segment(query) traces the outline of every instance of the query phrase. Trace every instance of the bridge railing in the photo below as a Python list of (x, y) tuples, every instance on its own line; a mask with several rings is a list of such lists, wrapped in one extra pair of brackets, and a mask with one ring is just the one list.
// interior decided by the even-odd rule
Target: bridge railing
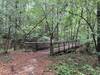
[[(53, 54), (62, 52), (66, 52), (70, 49), (79, 47), (80, 46), (80, 42), (76, 40), (72, 41), (68, 41), (56, 42), (57, 45), (58, 43), (58, 48), (53, 47), (53, 53), (52, 51)], [(51, 55), (52, 55), (52, 54), (51, 53)]]
[[(65, 52), (72, 48), (76, 48), (80, 46), (80, 42), (76, 40), (72, 41), (54, 41), (52, 42), (53, 46), (52, 44), (53, 48), (52, 46), (53, 49), (53, 54), (63, 52)], [(27, 51), (28, 47), (28, 46), (33, 48), (37, 51), (38, 50), (45, 49), (49, 49), (51, 46), (50, 47), (50, 42), (24, 42), (25, 48)], [(51, 53), (51, 52), (50, 51), (50, 53)]]

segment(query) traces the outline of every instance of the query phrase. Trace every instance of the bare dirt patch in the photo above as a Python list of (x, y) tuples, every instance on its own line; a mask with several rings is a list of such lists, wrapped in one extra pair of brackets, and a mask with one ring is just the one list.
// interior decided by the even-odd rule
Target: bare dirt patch
[(10, 52), (8, 56), (11, 56), (6, 59), (9, 59), (9, 62), (5, 62), (1, 60), (0, 61), (0, 75), (54, 75), (54, 73), (52, 72), (48, 72), (50, 71), (46, 72), (45, 69), (47, 69), (48, 65), (52, 63), (52, 59), (51, 61), (48, 57), (48, 51), (40, 51), (36, 52)]

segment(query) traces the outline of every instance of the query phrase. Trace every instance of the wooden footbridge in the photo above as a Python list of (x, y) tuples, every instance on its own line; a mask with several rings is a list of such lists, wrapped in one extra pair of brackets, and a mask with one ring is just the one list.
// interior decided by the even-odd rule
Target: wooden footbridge
[[(69, 52), (72, 50), (70, 49), (77, 48), (80, 46), (80, 42), (78, 41), (54, 41), (53, 43), (52, 41), (52, 46), (50, 42), (24, 42), (26, 49), (27, 51), (27, 47), (31, 45), (31, 46), (35, 46), (33, 47), (37, 50), (35, 51), (39, 50), (43, 49), (43, 48), (48, 50), (49, 48), (50, 52), (51, 55), (57, 54), (63, 52)], [(42, 46), (42, 47), (41, 48), (41, 46)], [(52, 50), (51, 51), (51, 49), (52, 49)]]

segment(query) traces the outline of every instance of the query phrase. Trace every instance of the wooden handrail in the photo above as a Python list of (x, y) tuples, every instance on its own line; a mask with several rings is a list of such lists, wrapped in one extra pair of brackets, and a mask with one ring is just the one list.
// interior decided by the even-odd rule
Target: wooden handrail
[[(26, 44), (43, 44), (41, 43), (45, 44), (43, 43), (50, 44), (50, 42), (49, 42), (23, 42)], [(74, 42), (79, 42), (77, 41), (54, 41), (53, 44), (64, 43), (66, 43), (71, 42), (69, 43)]]

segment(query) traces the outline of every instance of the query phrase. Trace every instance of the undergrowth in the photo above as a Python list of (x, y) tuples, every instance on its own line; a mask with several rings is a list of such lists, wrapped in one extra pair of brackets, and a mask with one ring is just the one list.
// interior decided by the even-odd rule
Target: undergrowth
[(93, 67), (93, 66), (90, 64), (94, 62), (90, 61), (94, 59), (95, 62), (95, 59), (91, 57), (93, 56), (85, 55), (81, 55), (76, 57), (76, 55), (74, 54), (67, 54), (69, 55), (65, 54), (67, 55), (58, 56), (54, 57), (57, 59), (55, 61), (57, 62), (55, 63), (50, 67), (56, 72), (57, 75), (100, 75), (100, 67), (98, 66)]
[(95, 69), (90, 65), (87, 64), (83, 65), (70, 64), (64, 63), (59, 63), (61, 64), (57, 64), (53, 65), (55, 71), (57, 75), (100, 75), (100, 67), (96, 67)]

